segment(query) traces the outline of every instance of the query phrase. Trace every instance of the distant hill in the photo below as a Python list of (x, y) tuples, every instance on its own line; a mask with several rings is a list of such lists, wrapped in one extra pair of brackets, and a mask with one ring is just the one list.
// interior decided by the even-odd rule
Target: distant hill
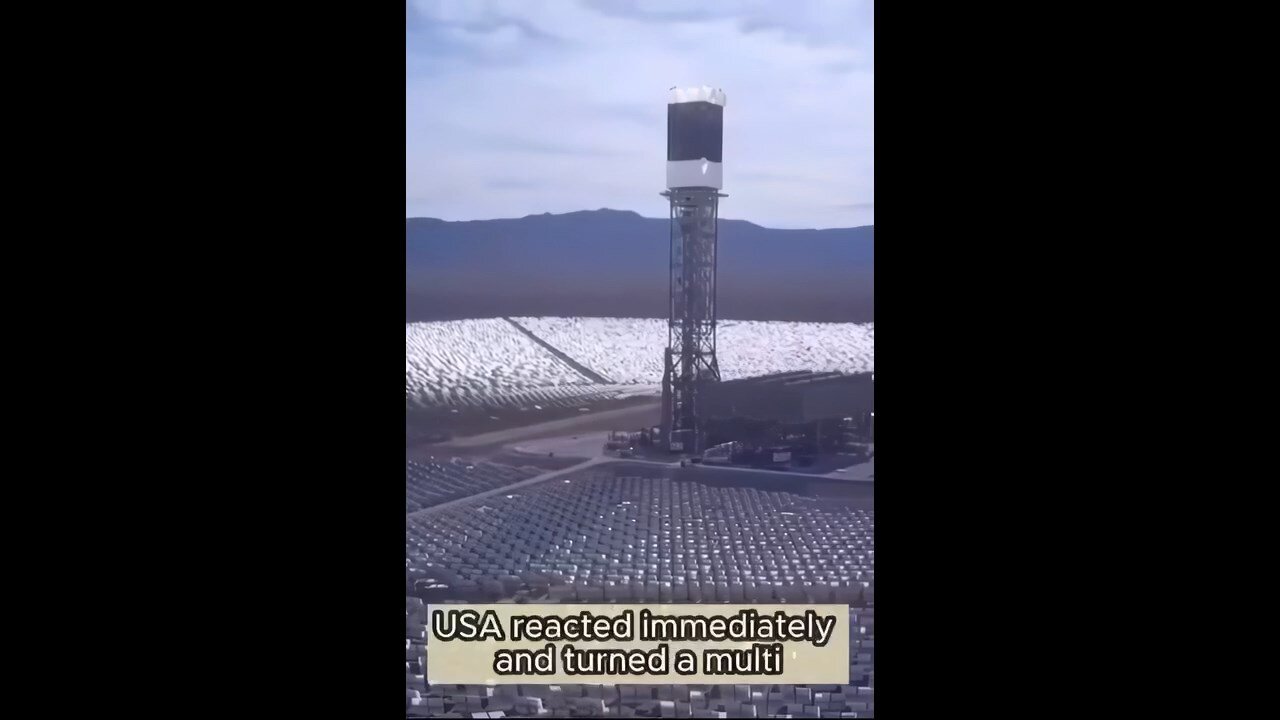
[[(645, 218), (631, 211), (598, 210), (479, 221), (447, 222), (429, 217), (406, 220), (406, 312), (408, 321), (510, 315), (667, 316), (669, 221), (665, 218)], [(721, 220), (719, 226), (719, 314), (721, 318), (827, 321), (873, 321), (874, 226), (819, 230), (767, 229), (743, 220)]]

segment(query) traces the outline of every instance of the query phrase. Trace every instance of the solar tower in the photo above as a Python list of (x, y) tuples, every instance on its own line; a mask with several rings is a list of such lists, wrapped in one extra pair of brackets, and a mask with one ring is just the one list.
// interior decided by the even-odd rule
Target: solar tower
[(720, 380), (716, 354), (716, 268), (718, 205), (722, 183), (722, 156), (724, 91), (705, 86), (687, 89), (672, 88), (668, 106), (667, 190), (661, 194), (670, 200), (670, 271), (668, 341), (664, 356), (662, 437), (670, 451), (697, 453), (704, 449), (698, 408), (700, 387)]

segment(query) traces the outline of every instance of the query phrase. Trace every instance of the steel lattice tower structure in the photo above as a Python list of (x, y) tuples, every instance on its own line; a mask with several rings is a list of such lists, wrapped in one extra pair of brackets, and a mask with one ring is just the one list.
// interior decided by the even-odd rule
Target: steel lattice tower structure
[(722, 196), (722, 154), (724, 91), (705, 87), (688, 89), (673, 88), (668, 106), (668, 139), (667, 190), (662, 194), (670, 204), (670, 250), (668, 342), (664, 354), (662, 435), (670, 451), (700, 452), (704, 447), (699, 414), (699, 387), (720, 380), (716, 354), (716, 290), (718, 201)]

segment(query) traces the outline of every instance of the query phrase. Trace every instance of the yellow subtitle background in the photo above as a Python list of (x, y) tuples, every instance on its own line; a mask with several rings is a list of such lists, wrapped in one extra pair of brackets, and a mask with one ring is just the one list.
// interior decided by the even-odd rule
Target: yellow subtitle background
[[(431, 684), (501, 684), (524, 683), (549, 684), (719, 684), (730, 683), (847, 684), (849, 679), (849, 606), (828, 604), (652, 604), (449, 604), (428, 606), (426, 680)], [(782, 675), (703, 675), (703, 651), (710, 649), (749, 649), (754, 643), (771, 644), (775, 640), (765, 639), (749, 642), (668, 641), (668, 674), (616, 675), (566, 675), (560, 653), (565, 644), (584, 649), (653, 650), (664, 642), (623, 641), (511, 640), (512, 616), (578, 616), (584, 611), (596, 616), (616, 617), (629, 610), (634, 613), (632, 624), (635, 637), (640, 636), (639, 619), (641, 609), (648, 609), (653, 615), (731, 618), (747, 608), (767, 617), (780, 610), (790, 616), (803, 616), (807, 610), (837, 618), (829, 642), (821, 648), (808, 641), (782, 642)], [(434, 610), (463, 610), (473, 610), (481, 614), (493, 609), (507, 640), (445, 641), (435, 637), (431, 619)], [(503, 649), (542, 650), (549, 642), (556, 646), (556, 673), (551, 675), (520, 675), (498, 676), (493, 669), (495, 653)], [(675, 673), (675, 656), (679, 650), (691, 650), (697, 658), (698, 672), (692, 676)]]

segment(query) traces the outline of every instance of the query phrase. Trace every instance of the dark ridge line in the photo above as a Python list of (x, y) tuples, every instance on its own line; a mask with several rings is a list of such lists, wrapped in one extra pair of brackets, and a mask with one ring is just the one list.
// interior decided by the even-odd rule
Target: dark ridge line
[(614, 381), (598, 373), (577, 361), (535, 334), (510, 317), (503, 317), (503, 319), (532, 340), (551, 353), (557, 358), (579, 374), (596, 384), (607, 385), (617, 384)]

